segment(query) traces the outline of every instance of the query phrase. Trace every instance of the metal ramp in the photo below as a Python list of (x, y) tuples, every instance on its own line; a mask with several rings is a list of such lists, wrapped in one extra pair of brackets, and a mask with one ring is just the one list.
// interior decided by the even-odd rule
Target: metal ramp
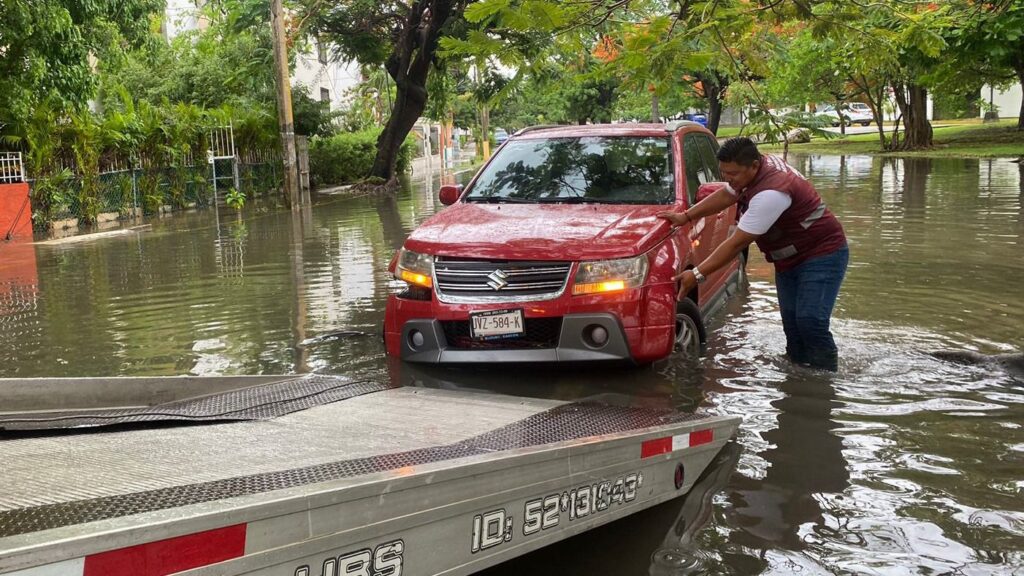
[[(68, 435), (0, 436), (0, 459), (4, 464), (0, 508), (0, 573), (22, 576), (140, 576), (169, 574), (302, 576), (468, 574), (686, 493), (715, 455), (735, 432), (739, 419), (642, 408), (531, 399), (453, 390), (398, 388), (372, 392), (271, 419), (171, 428), (150, 428)], [(174, 379), (92, 379), (75, 397), (80, 404), (109, 404), (109, 397), (90, 395), (86, 389), (130, 390), (127, 400), (137, 402), (154, 390), (174, 390)], [(0, 381), (0, 399), (20, 397), (20, 411), (28, 408), (25, 381)], [(237, 377), (232, 383), (211, 383), (227, 390), (247, 384)], [(198, 378), (187, 385), (200, 390)]]

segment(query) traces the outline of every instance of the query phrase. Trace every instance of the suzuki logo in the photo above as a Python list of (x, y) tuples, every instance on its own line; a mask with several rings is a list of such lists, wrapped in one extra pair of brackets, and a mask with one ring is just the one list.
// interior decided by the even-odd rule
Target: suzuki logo
[(487, 283), (493, 290), (497, 291), (505, 288), (508, 284), (507, 277), (509, 276), (503, 271), (499, 269), (488, 275), (489, 280)]

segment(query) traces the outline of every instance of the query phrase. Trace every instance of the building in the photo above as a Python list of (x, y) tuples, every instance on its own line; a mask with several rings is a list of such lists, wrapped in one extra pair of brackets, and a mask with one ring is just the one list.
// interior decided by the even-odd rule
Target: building
[(982, 109), (980, 114), (983, 119), (988, 111), (994, 109), (995, 113), (1001, 118), (1015, 118), (1019, 116), (1024, 98), (1024, 92), (1020, 83), (1018, 83), (1004, 90), (987, 85), (982, 87), (981, 94)]

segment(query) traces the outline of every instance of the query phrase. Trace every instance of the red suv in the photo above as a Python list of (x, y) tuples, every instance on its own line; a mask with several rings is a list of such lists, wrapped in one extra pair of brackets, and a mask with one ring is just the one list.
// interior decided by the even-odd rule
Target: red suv
[(739, 261), (712, 275), (684, 300), (677, 302), (678, 283), (671, 279), (678, 270), (698, 264), (725, 238), (736, 221), (735, 208), (674, 230), (655, 214), (666, 209), (682, 209), (695, 203), (699, 184), (719, 180), (716, 140), (710, 132), (694, 121), (669, 124), (619, 124), (526, 128), (510, 138), (464, 189), (445, 185), (440, 192), (441, 202), (448, 206), (413, 231), (388, 268), (403, 283), (401, 292), (388, 297), (384, 332), (387, 353), (411, 362), (450, 363), (622, 361), (644, 364), (666, 357), (675, 350), (695, 356), (703, 350), (705, 332), (701, 317), (720, 305), (739, 282), (741, 267)]

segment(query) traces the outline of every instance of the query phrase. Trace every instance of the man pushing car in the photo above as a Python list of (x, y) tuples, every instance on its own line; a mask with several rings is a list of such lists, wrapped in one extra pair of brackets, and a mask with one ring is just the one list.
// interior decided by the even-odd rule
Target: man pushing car
[(849, 253), (845, 234), (839, 221), (827, 207), (811, 183), (795, 169), (777, 157), (762, 155), (750, 138), (740, 137), (727, 140), (716, 153), (721, 173), (726, 182), (707, 183), (701, 187), (714, 187), (713, 193), (683, 212), (665, 211), (657, 214), (677, 227), (715, 214), (737, 203), (741, 215), (736, 231), (701, 263), (676, 275), (675, 279), (681, 282), (679, 298), (683, 298), (708, 275), (730, 262), (752, 242), (756, 243), (767, 259), (775, 265), (778, 298), (787, 344), (786, 354), (793, 362), (835, 372), (839, 366), (837, 350), (830, 328), (830, 319), (848, 263)]

